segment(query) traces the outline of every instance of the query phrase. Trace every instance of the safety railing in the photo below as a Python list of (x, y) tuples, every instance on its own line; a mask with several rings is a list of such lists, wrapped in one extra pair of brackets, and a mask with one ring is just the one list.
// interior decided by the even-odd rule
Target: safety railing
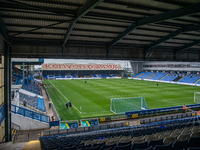
[(25, 117), (31, 118), (37, 120), (41, 122), (49, 123), (50, 121), (50, 117), (46, 115), (41, 114), (25, 108), (14, 105), (11, 104), (11, 112), (17, 114), (21, 115)]
[(83, 127), (73, 128), (67, 129), (51, 130), (41, 132), (41, 136), (59, 135), (60, 134), (68, 134), (81, 132), (92, 131), (103, 130), (116, 128), (125, 127), (129, 126), (129, 122), (122, 122), (118, 123), (109, 124), (101, 125), (93, 126)]

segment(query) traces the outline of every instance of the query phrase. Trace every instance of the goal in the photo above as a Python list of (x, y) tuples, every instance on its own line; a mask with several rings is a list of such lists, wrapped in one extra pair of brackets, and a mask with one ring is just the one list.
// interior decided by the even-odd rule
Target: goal
[(194, 102), (196, 103), (200, 103), (200, 92), (195, 92), (194, 95)]
[(143, 109), (147, 109), (147, 107), (146, 102), (144, 97), (132, 97), (128, 98), (117, 98), (111, 99), (111, 111), (116, 114), (124, 114), (126, 112), (131, 111), (135, 111)]

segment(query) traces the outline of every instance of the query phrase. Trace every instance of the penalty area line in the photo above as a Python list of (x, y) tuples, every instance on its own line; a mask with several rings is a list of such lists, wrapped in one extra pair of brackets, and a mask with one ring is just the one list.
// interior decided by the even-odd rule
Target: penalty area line
[[(60, 90), (56, 88), (54, 84), (50, 81), (49, 81), (58, 92), (69, 102), (69, 101), (60, 91)], [(77, 106), (73, 105), (71, 106), (73, 107), (81, 114), (86, 114), (84, 112), (80, 112), (76, 107)]]

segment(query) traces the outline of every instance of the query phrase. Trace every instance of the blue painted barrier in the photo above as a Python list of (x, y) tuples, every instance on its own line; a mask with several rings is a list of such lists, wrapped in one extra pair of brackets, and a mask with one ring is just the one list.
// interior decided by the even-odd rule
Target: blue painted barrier
[[(132, 117), (133, 114), (138, 114), (138, 116), (146, 115), (150, 115), (160, 113), (171, 112), (181, 110), (183, 109), (183, 106), (174, 106), (176, 107), (171, 107), (161, 108), (155, 109), (141, 110), (135, 111), (125, 112), (125, 116), (128, 117)], [(200, 104), (193, 104), (191, 105), (186, 105), (186, 108), (200, 108)]]
[(3, 104), (0, 109), (0, 115), (1, 113), (0, 118), (0, 125), (1, 125), (5, 118), (5, 105)]
[(53, 126), (59, 126), (60, 124), (60, 120), (58, 121), (50, 121), (49, 126), (50, 124), (50, 128)]
[(15, 113), (16, 114), (22, 115), (22, 116), (31, 118), (42, 122), (49, 123), (50, 121), (50, 117), (46, 115), (41, 114), (31, 110), (21, 107), (11, 104), (11, 112)]

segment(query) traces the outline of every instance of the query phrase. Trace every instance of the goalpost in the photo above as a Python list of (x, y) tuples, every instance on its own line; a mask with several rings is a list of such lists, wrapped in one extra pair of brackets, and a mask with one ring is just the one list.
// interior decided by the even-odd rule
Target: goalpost
[(196, 103), (200, 103), (200, 92), (195, 92), (194, 95), (194, 102)]
[(131, 111), (135, 111), (143, 109), (147, 109), (147, 107), (146, 102), (144, 97), (132, 97), (128, 98), (117, 98), (111, 99), (111, 111), (116, 114), (124, 114), (126, 112)]

